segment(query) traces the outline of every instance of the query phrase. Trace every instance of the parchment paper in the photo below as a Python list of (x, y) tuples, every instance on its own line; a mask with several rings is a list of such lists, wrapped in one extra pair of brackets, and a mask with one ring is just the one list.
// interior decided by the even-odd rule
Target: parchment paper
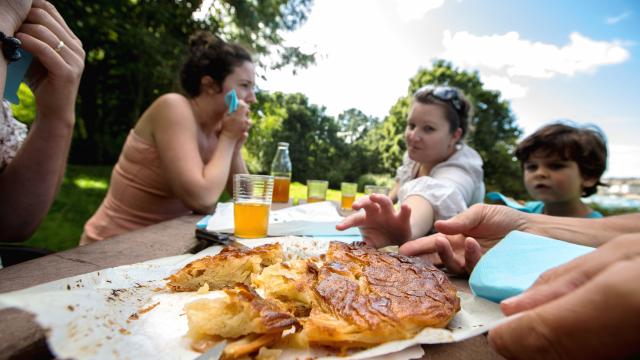
[[(192, 359), (200, 355), (189, 348), (190, 340), (184, 336), (188, 331), (184, 305), (199, 298), (223, 296), (221, 291), (212, 291), (207, 294), (187, 293), (172, 293), (166, 287), (165, 278), (193, 260), (219, 252), (221, 247), (215, 245), (195, 255), (177, 256), (113, 268), (55, 281), (30, 288), (0, 295), (0, 308), (17, 307), (35, 314), (37, 322), (48, 331), (47, 341), (52, 352), (59, 358), (94, 359)], [(337, 357), (326, 350), (293, 351), (287, 349), (282, 355), (283, 359), (305, 358), (311, 356), (323, 358), (358, 359), (370, 358), (383, 355), (385, 359), (406, 359), (419, 358), (424, 354), (419, 344), (433, 344), (460, 341), (485, 332), (495, 326), (504, 318), (496, 304), (464, 292), (459, 292), (462, 310), (458, 313), (446, 329), (425, 329), (413, 339), (389, 342), (373, 348), (353, 354), (349, 357)], [(255, 246), (269, 242), (280, 242), (289, 258), (316, 256), (327, 251), (329, 240), (294, 237), (281, 237), (256, 240), (242, 240), (246, 245)]]

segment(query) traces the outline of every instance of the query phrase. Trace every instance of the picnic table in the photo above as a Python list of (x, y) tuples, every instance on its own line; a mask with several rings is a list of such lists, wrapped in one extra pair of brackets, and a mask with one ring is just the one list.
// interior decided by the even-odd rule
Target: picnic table
[[(5, 268), (0, 270), (0, 293), (18, 290), (55, 280), (118, 266), (131, 264), (159, 258), (198, 252), (209, 245), (204, 242), (196, 239), (194, 235), (195, 223), (203, 216), (197, 215), (188, 215), (154, 225), (92, 244), (56, 253)], [(0, 310), (0, 359), (21, 358), (43, 358), (52, 357), (45, 340), (45, 331), (35, 322), (33, 314), (14, 308)], [(425, 346), (425, 355), (422, 359), (478, 359), (478, 360), (503, 358), (491, 350), (485, 335), (480, 335), (458, 343)], [(452, 278), (453, 283), (462, 291), (469, 291), (467, 280), (460, 278)], [(274, 209), (286, 207), (288, 204), (273, 204)]]

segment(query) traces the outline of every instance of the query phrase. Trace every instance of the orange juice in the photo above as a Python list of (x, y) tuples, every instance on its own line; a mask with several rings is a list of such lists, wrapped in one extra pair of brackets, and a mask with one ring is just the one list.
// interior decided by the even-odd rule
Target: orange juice
[(289, 201), (289, 197), (290, 179), (287, 177), (277, 177), (277, 175), (274, 179), (274, 185), (272, 198), (272, 202), (282, 203), (286, 203)]
[(343, 194), (341, 198), (341, 208), (346, 209), (351, 209), (352, 207), (352, 205), (355, 199), (355, 195), (345, 195)]
[(311, 203), (325, 201), (325, 198), (319, 197), (314, 197), (312, 196), (307, 198), (307, 203)]
[(234, 203), (234, 223), (235, 227), (234, 232), (235, 236), (243, 238), (259, 238), (268, 236), (267, 235), (270, 205), (257, 203)]

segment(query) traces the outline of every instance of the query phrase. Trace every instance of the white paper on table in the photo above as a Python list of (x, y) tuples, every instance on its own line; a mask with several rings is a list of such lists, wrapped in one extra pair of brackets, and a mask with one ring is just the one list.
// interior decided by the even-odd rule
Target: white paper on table
[[(328, 201), (320, 202), (288, 207), (283, 209), (270, 211), (268, 231), (268, 236), (286, 236), (290, 235), (305, 236), (349, 236), (360, 235), (358, 228), (351, 228), (344, 231), (338, 231), (334, 227), (345, 218), (339, 214), (335, 205)], [(233, 203), (218, 203), (214, 213), (210, 218), (207, 225), (207, 230), (225, 233), (233, 233), (234, 229), (234, 218)]]
[[(195, 255), (183, 255), (113, 268), (55, 281), (30, 288), (0, 295), (0, 308), (16, 307), (36, 314), (36, 320), (44, 329), (49, 329), (47, 341), (54, 355), (59, 358), (92, 359), (193, 359), (201, 354), (189, 349), (190, 340), (185, 336), (188, 329), (184, 305), (199, 298), (223, 296), (221, 291), (213, 291), (207, 294), (198, 294), (194, 292), (173, 293), (168, 290), (164, 279), (195, 259), (220, 252), (221, 246), (213, 246)], [(478, 335), (489, 330), (503, 321), (504, 317), (501, 313), (498, 305), (465, 292), (458, 292), (461, 299), (461, 309), (446, 329), (427, 328), (412, 339), (390, 342), (344, 357), (336, 357), (327, 350), (313, 349), (304, 351), (285, 350), (281, 358), (292, 359), (309, 357), (331, 359), (360, 359), (376, 357), (387, 359), (408, 359), (419, 358), (424, 354), (419, 344), (432, 344), (456, 342)], [(329, 242), (325, 240), (295, 237), (281, 237), (258, 240), (240, 240), (247, 245), (254, 246), (269, 242), (281, 242), (287, 257), (304, 256), (316, 256), (327, 251)]]

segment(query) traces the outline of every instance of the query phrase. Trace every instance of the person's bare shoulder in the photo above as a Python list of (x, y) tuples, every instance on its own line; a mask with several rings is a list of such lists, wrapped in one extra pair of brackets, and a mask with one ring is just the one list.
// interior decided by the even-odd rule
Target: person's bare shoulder
[(142, 115), (136, 127), (136, 133), (144, 138), (151, 140), (155, 137), (154, 135), (160, 128), (164, 129), (179, 125), (184, 126), (189, 123), (188, 119), (194, 116), (188, 99), (182, 95), (177, 93), (169, 93), (163, 95), (156, 99)]
[(150, 107), (149, 110), (157, 114), (172, 114), (178, 112), (191, 111), (191, 106), (188, 99), (182, 95), (177, 93), (168, 93), (161, 96), (157, 99), (154, 102)]

